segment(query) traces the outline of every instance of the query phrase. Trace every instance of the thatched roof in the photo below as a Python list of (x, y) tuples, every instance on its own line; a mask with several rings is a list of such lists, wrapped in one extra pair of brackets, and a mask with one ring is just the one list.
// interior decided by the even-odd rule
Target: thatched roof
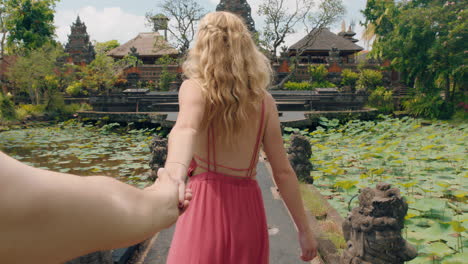
[(363, 50), (363, 48), (355, 44), (351, 41), (329, 31), (329, 30), (325, 28), (320, 30), (317, 34), (317, 29), (313, 30), (305, 37), (290, 47), (288, 51), (295, 51), (304, 47), (311, 38), (315, 38), (315, 40), (312, 40), (305, 50), (308, 51), (329, 51), (333, 46), (337, 48), (341, 51), (353, 51), (355, 52)]
[(106, 53), (110, 56), (115, 57), (123, 57), (130, 53), (132, 47), (137, 48), (136, 52), (142, 57), (151, 57), (169, 55), (177, 55), (180, 53), (176, 49), (171, 46), (159, 33), (155, 32), (148, 33), (139, 33), (138, 36), (124, 44)]

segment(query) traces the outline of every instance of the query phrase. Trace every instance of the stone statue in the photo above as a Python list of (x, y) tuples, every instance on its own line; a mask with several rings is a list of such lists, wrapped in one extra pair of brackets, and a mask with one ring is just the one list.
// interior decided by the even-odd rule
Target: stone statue
[(381, 183), (374, 189), (368, 188), (362, 189), (359, 198), (360, 205), (352, 210), (343, 224), (343, 232), (348, 248), (344, 252), (341, 258), (341, 264), (402, 264), (406, 261), (414, 259), (417, 255), (416, 249), (401, 237), (401, 231), (404, 226), (404, 218), (408, 210), (408, 206), (405, 200), (400, 196), (399, 189), (395, 188), (391, 188), (391, 184)]
[(156, 173), (159, 168), (163, 168), (166, 160), (167, 158), (167, 152), (168, 140), (164, 138), (162, 138), (156, 135), (152, 140), (150, 147), (151, 155), (151, 159), (149, 163), (150, 168), (151, 168), (154, 173), (152, 173), (152, 177), (154, 178), (156, 177)]
[(291, 135), (290, 142), (290, 146), (287, 151), (289, 155), (288, 156), (291, 165), (296, 173), (298, 178), (304, 181), (304, 182), (312, 184), (314, 179), (309, 175), (313, 167), (309, 160), (312, 154), (311, 146), (309, 140), (305, 137), (296, 133)]
[(336, 64), (341, 64), (342, 62), (342, 57), (340, 57), (340, 51), (334, 44), (331, 48), (330, 52), (329, 50), (329, 55), (327, 59), (327, 61), (329, 64), (338, 63)]

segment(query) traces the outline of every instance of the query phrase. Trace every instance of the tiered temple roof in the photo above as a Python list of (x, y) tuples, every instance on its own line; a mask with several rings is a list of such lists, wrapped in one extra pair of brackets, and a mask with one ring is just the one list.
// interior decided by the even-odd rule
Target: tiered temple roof
[(85, 24), (81, 20), (79, 15), (76, 20), (71, 27), (71, 33), (68, 37), (68, 42), (65, 47), (65, 51), (70, 55), (70, 61), (77, 65), (88, 64), (95, 58), (96, 53), (94, 47), (90, 41), (90, 37), (87, 32), (87, 28)]
[(304, 49), (306, 53), (307, 52), (315, 52), (327, 54), (333, 47), (338, 49), (341, 53), (355, 53), (364, 49), (354, 43), (349, 39), (333, 33), (327, 28), (322, 29), (318, 29), (312, 30), (309, 34), (289, 48), (289, 53), (295, 53), (298, 49), (300, 50)]
[(216, 11), (226, 11), (234, 13), (242, 17), (247, 25), (247, 26), (251, 32), (256, 32), (254, 20), (252, 19), (251, 12), (251, 8), (249, 4), (248, 4), (246, 0), (221, 0), (216, 9)]

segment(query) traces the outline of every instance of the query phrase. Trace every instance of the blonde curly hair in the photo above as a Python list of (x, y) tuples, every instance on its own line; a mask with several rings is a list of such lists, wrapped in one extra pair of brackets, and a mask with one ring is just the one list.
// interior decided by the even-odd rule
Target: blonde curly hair
[(249, 113), (259, 107), (271, 80), (272, 71), (270, 63), (266, 56), (260, 52), (255, 43), (250, 32), (241, 18), (231, 12), (212, 12), (201, 19), (193, 48), (190, 49), (186, 60), (183, 65), (183, 70), (185, 77), (198, 81), (207, 100), (207, 105), (202, 126), (202, 130), (212, 124), (223, 136), (224, 142), (230, 145), (234, 143), (245, 121), (250, 117)]

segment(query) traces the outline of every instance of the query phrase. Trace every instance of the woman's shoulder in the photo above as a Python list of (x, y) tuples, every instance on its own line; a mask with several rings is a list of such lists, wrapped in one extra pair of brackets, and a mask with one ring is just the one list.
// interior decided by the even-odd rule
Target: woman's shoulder
[(182, 83), (181, 88), (184, 87), (190, 87), (197, 88), (201, 90), (202, 88), (201, 81), (193, 78), (189, 78), (191, 79), (185, 79)]

